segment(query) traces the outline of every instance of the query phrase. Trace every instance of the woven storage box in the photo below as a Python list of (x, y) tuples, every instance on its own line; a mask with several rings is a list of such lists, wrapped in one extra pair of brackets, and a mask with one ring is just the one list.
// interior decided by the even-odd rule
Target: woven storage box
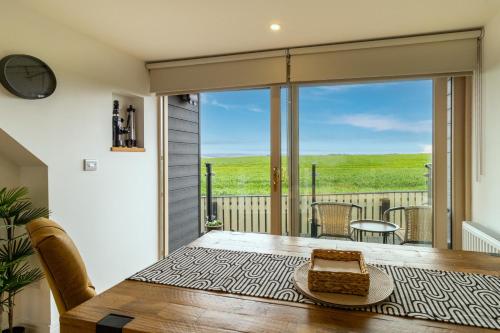
[[(348, 294), (367, 296), (369, 290), (370, 282), (369, 276), (362, 253), (358, 251), (350, 251), (330, 250), (316, 249), (312, 251), (311, 260), (311, 268), (308, 273), (308, 286), (310, 290), (318, 292), (326, 292)], [(360, 272), (333, 272), (321, 270), (314, 270), (316, 259), (328, 260), (333, 262), (338, 261), (355, 261), (359, 262)]]

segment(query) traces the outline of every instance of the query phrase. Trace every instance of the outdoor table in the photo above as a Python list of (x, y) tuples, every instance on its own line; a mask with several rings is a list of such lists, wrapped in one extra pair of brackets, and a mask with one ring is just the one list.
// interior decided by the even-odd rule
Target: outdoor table
[(383, 243), (387, 244), (388, 235), (392, 233), (393, 237), (393, 243), (395, 243), (395, 232), (401, 228), (397, 225), (389, 222), (378, 220), (365, 219), (363, 220), (356, 220), (351, 222), (351, 227), (355, 230), (356, 234), (356, 240), (363, 242), (363, 232), (370, 232), (382, 234), (383, 238)]

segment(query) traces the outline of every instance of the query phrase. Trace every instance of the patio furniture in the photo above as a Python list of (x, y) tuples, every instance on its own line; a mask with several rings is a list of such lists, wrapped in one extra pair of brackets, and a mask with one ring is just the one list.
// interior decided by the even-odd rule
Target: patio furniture
[(410, 206), (406, 207), (397, 207), (388, 209), (384, 213), (384, 221), (390, 222), (391, 213), (398, 211), (404, 211), (404, 217), (405, 227), (401, 226), (401, 230), (395, 232), (402, 240), (401, 244), (409, 243), (414, 244), (432, 244), (433, 229), (432, 216), (432, 206)]
[(389, 222), (377, 220), (358, 220), (351, 222), (351, 226), (355, 232), (357, 241), (363, 242), (363, 232), (369, 232), (382, 234), (383, 238), (383, 243), (387, 245), (387, 240), (388, 236), (392, 233), (393, 237), (393, 245), (395, 242), (395, 238), (394, 236), (396, 231), (400, 229), (398, 225)]
[(336, 237), (347, 238), (354, 241), (350, 224), (352, 220), (352, 213), (353, 209), (358, 209), (358, 217), (360, 217), (362, 212), (362, 207), (349, 203), (343, 203), (323, 202), (321, 203), (314, 203), (310, 206), (316, 211), (316, 216), (318, 220), (317, 226), (321, 228), (321, 233), (318, 233), (318, 238), (326, 236), (331, 237)]

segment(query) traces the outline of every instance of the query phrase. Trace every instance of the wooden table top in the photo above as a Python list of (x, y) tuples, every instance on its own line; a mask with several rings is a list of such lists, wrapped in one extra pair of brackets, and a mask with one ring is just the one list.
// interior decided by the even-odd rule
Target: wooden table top
[[(326, 332), (330, 331), (355, 332), (469, 332), (484, 332), (492, 330), (463, 326), (432, 321), (385, 315), (375, 313), (327, 308), (321, 306), (184, 288), (126, 280), (61, 316), (60, 321), (62, 333), (78, 333), (95, 332), (96, 322), (111, 313), (131, 316), (135, 318), (123, 328), (123, 332), (129, 333), (162, 332)], [(290, 255), (309, 256), (312, 248), (333, 248), (345, 250), (362, 250), (369, 263), (406, 265), (423, 268), (500, 275), (500, 258), (486, 254), (472, 252), (443, 250), (421, 247), (377, 244), (245, 233), (212, 231), (189, 245), (203, 247)]]

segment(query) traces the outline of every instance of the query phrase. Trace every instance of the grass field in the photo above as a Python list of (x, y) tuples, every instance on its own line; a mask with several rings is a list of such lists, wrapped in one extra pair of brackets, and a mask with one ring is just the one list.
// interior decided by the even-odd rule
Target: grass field
[[(300, 157), (300, 188), (301, 194), (308, 194), (311, 190), (311, 163), (317, 163), (317, 193), (373, 192), (380, 191), (409, 191), (426, 189), (426, 177), (427, 169), (423, 166), (431, 161), (431, 154), (416, 154), (359, 155), (308, 155)], [(268, 156), (203, 158), (201, 167), (202, 183), (202, 195), (205, 195), (206, 188), (205, 181), (205, 162), (212, 163), (215, 175), (213, 179), (213, 195), (269, 195), (269, 181), (270, 177)], [(286, 169), (282, 170), (285, 176), (283, 190), (286, 194), (287, 188)], [(282, 165), (287, 165), (285, 160)]]

